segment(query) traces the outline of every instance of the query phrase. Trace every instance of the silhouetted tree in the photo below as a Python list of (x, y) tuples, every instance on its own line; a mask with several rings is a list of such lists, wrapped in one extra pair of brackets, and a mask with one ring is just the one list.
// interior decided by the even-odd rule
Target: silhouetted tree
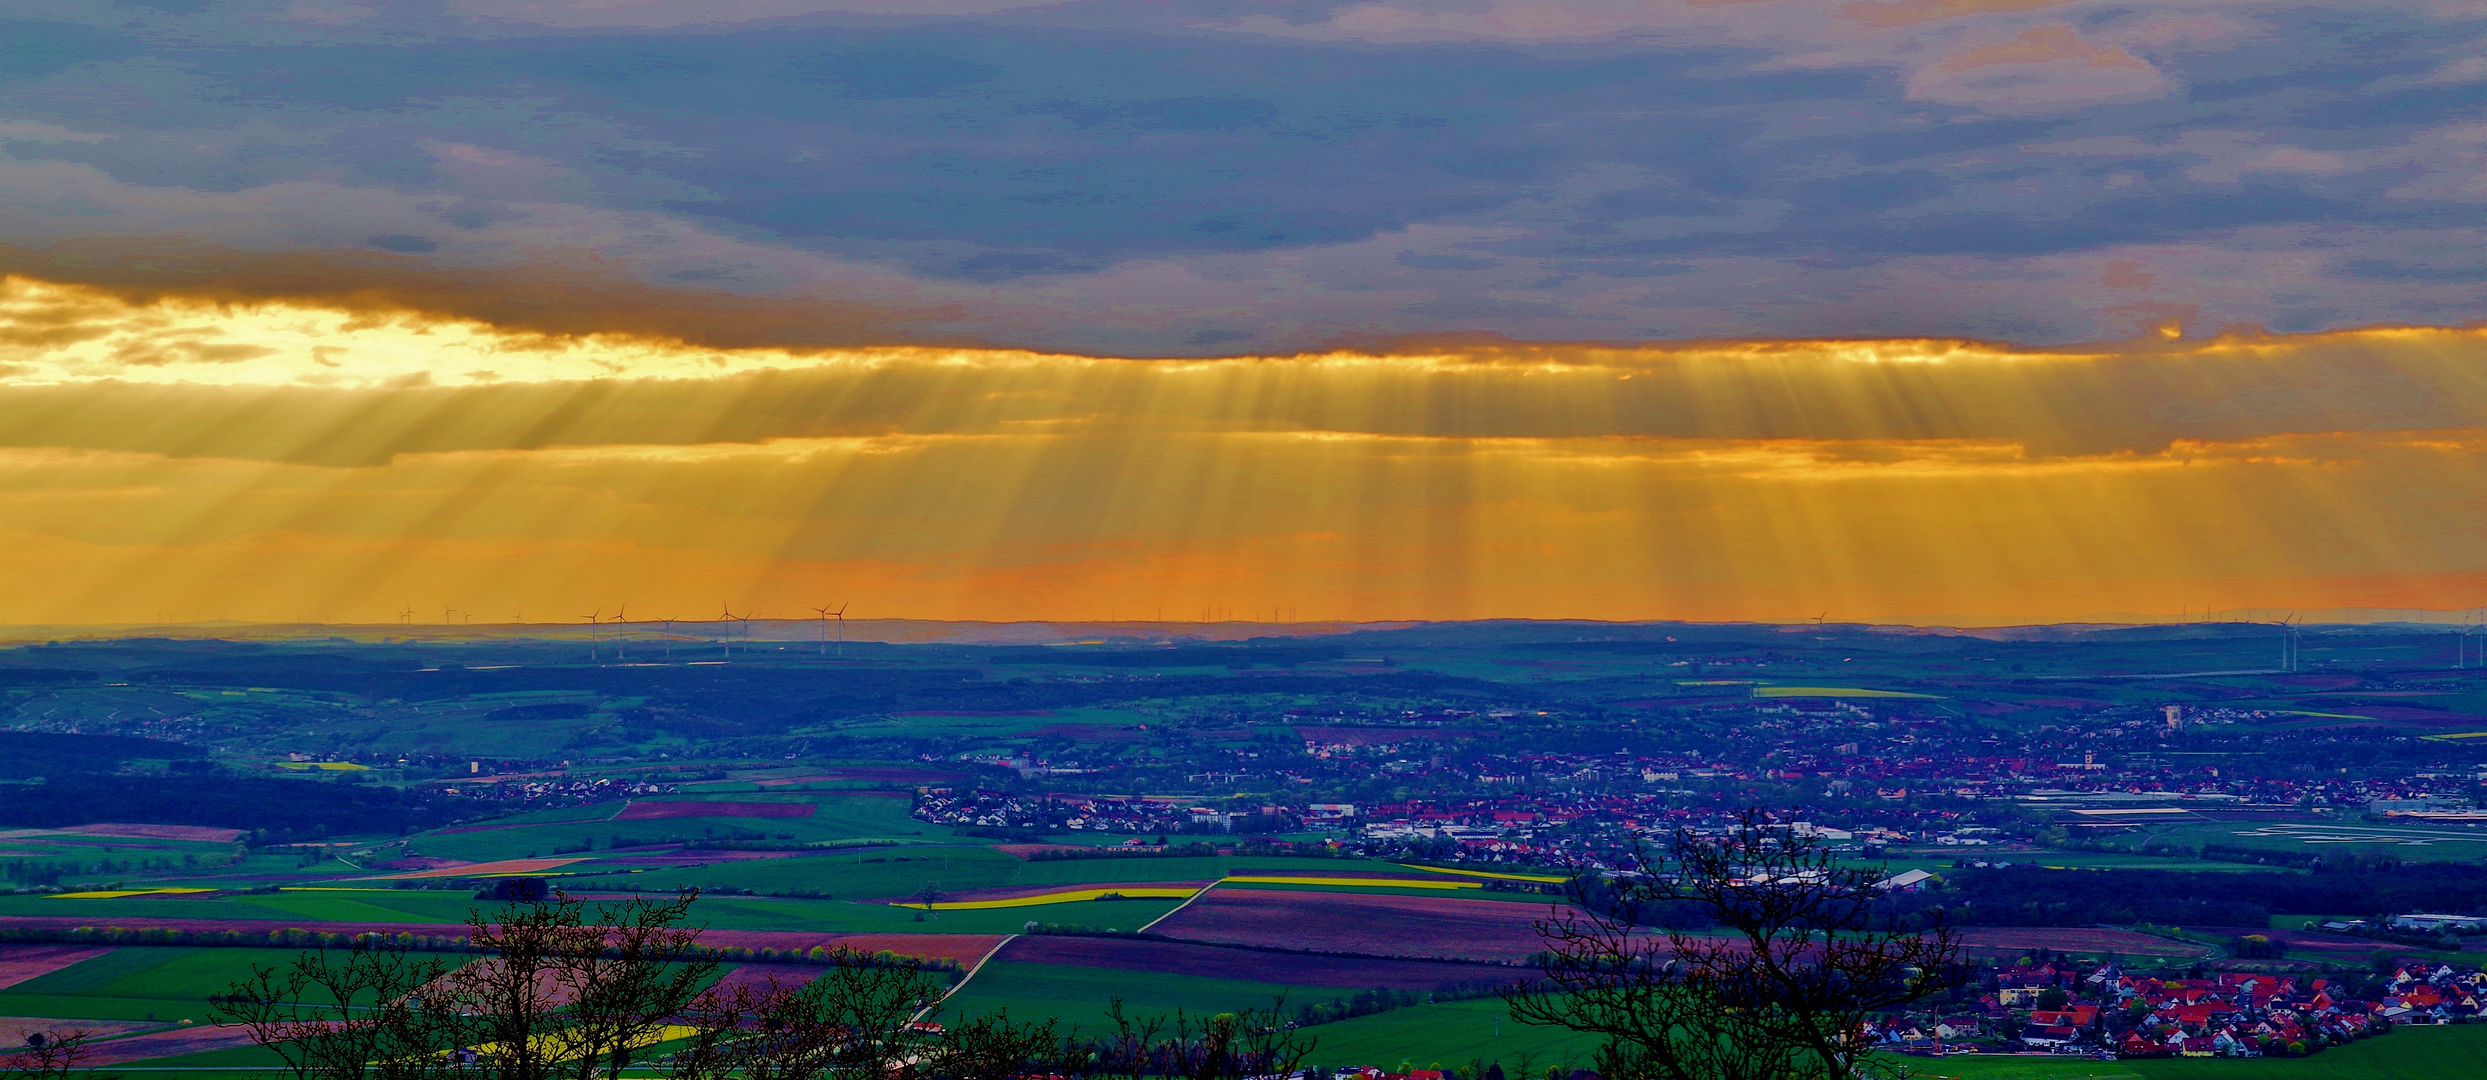
[[(1505, 995), (1515, 1017), (1603, 1036), (1596, 1069), (1610, 1080), (1849, 1080), (1862, 1074), (1873, 1045), (1863, 1026), (1872, 1015), (1932, 996), (1957, 980), (1958, 941), (1937, 916), (1902, 922), (1876, 913), (1880, 869), (1843, 865), (1820, 843), (1748, 810), (1719, 837), (1679, 828), (1663, 850), (1642, 847), (1599, 907), (1559, 913), (1538, 925), (1549, 947), (1539, 958), (1543, 979)], [(1673, 919), (1653, 930), (1651, 917), (1688, 907), (1717, 932), (1696, 932)]]

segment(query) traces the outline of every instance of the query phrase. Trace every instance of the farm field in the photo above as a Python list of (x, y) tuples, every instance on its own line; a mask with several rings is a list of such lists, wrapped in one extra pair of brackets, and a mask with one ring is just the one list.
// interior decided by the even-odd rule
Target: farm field
[(0, 1015), (81, 1019), (209, 1023), (205, 999), (248, 974), (253, 963), (275, 966), (292, 960), (297, 951), (284, 949), (124, 947), (0, 990)]
[(2368, 851), (2386, 854), (2405, 861), (2471, 861), (2487, 855), (2487, 829), (2456, 825), (2384, 825), (2359, 822), (2267, 823), (2220, 821), (2173, 825), (2152, 831), (2152, 836), (2190, 845), (2210, 843), (2306, 854)]
[(335, 891), (308, 889), (262, 894), (231, 894), (181, 899), (135, 896), (107, 899), (60, 898), (36, 895), (0, 896), (0, 917), (72, 917), (109, 923), (120, 920), (141, 919), (198, 921), (282, 919), (328, 921), (443, 923), (463, 922), (469, 909), (477, 905), (467, 890), (376, 890)]
[(1084, 969), (1105, 969), (1150, 975), (1188, 975), (1239, 981), (1356, 990), (1380, 988), (1427, 991), (1485, 983), (1499, 984), (1518, 980), (1526, 972), (1507, 966), (1433, 961), (1329, 957), (1163, 941), (1087, 936), (1026, 935), (1011, 940), (995, 957), (995, 962), (1032, 963)]
[(1128, 1012), (1143, 1016), (1180, 1009), (1197, 1015), (1246, 1008), (1267, 1008), (1283, 994), (1291, 1000), (1308, 1000), (1305, 989), (1284, 984), (1182, 975), (1160, 975), (1136, 981), (1129, 971), (995, 960), (990, 962), (945, 1005), (944, 1015), (967, 1016), (1003, 1011), (1017, 1020), (1055, 1019), (1065, 1028), (1094, 1033), (1103, 1031), (1110, 999), (1124, 998)]
[[(1025, 860), (990, 847), (950, 843), (719, 862), (703, 866), (628, 871), (632, 857), (617, 853), (563, 868), (565, 886), (576, 889), (628, 887), (652, 892), (694, 885), (779, 893), (819, 893), (839, 899), (894, 900), (910, 898), (929, 882), (945, 893), (971, 893), (978, 890), (1216, 881), (1231, 875), (1288, 876), (1312, 873), (1361, 875), (1386, 873), (1421, 878), (1396, 865), (1375, 861), (1326, 859), (1282, 860), (1239, 856)], [(1460, 889), (1462, 894), (1483, 894), (1483, 889)], [(1463, 881), (1446, 875), (1433, 880)]]
[(1043, 886), (977, 891), (965, 894), (946, 894), (944, 899), (920, 902), (890, 901), (887, 905), (926, 911), (980, 910), (1060, 906), (1076, 902), (1136, 899), (1188, 899), (1211, 883), (1166, 883), (1162, 884), (1109, 884), (1072, 887)]
[(1546, 1066), (1586, 1067), (1598, 1045), (1598, 1039), (1563, 1029), (1523, 1024), (1510, 1019), (1507, 1005), (1497, 998), (1479, 999), (1408, 1007), (1301, 1029), (1318, 1041), (1308, 1063), (1333, 1068), (1368, 1064), (1399, 1072), (1403, 1062), (1417, 1068), (1440, 1066), (1454, 1068), (1476, 1061), (1502, 1065), (1508, 1076), (1519, 1077), (1523, 1063), (1538, 1076)]
[(1221, 886), (1153, 929), (1160, 934), (1186, 940), (1415, 957), (1453, 957), (1520, 962), (1544, 947), (1534, 923), (1552, 911), (1550, 902), (1516, 903), (1459, 896), (1399, 896), (1303, 891), (1247, 890)]
[[(908, 897), (928, 881), (937, 881), (946, 892), (1006, 885), (1029, 864), (986, 847), (945, 845), (870, 849), (830, 854), (796, 854), (789, 857), (722, 861), (703, 866), (672, 866), (631, 872), (621, 867), (635, 860), (618, 853), (568, 868), (578, 888), (625, 886), (650, 891), (667, 890), (689, 885), (746, 889), (758, 892), (816, 891), (841, 899), (861, 900)], [(616, 869), (600, 873), (609, 862)], [(720, 859), (737, 853), (719, 852)]]
[(700, 918), (719, 930), (753, 930), (817, 928), (849, 932), (894, 933), (1018, 933), (1029, 920), (1104, 929), (1136, 930), (1172, 910), (1183, 901), (1170, 898), (1083, 901), (1033, 907), (922, 911), (875, 902), (810, 901), (718, 896), (700, 900)]
[(2290, 868), (2247, 863), (2114, 852), (1927, 847), (1891, 847), (1882, 865), (1892, 874), (1915, 869), (1941, 874), (1954, 869), (1958, 863), (1972, 861), (2001, 862), (2050, 868), (2115, 870), (2130, 869), (2225, 873), (2292, 872)]
[(2295, 929), (2270, 929), (2239, 927), (2202, 926), (2185, 928), (2186, 936), (2207, 941), (2224, 942), (2237, 935), (2256, 934), (2268, 937), (2282, 945), (2289, 957), (2339, 963), (2362, 963), (2379, 953), (2407, 958), (2445, 955), (2399, 943)]
[[(751, 794), (714, 802), (681, 795), (632, 805), (655, 808), (606, 820), (543, 821), (516, 828), (463, 828), (425, 833), (412, 838), (407, 848), (427, 857), (475, 862), (547, 856), (568, 852), (592, 855), (595, 850), (742, 834), (804, 842), (880, 839), (917, 842), (950, 839), (950, 828), (913, 819), (909, 797), (902, 792)], [(772, 807), (746, 817), (738, 811), (757, 802)], [(703, 801), (716, 808), (716, 813), (703, 815)]]
[(1910, 1060), (1912, 1076), (1945, 1080), (2432, 1080), (2474, 1074), (2483, 1055), (2487, 1055), (2487, 1025), (2456, 1025), (2437, 1027), (2412, 1027), (2299, 1059), (2267, 1058), (2241, 1061), (2217, 1059), (2141, 1059), (2110, 1062), (2022, 1056), (1971, 1056)]
[(2126, 930), (2089, 928), (2027, 927), (1992, 927), (1975, 926), (1956, 928), (1962, 945), (1974, 955), (1992, 958), (2039, 948), (2092, 957), (2112, 955), (2139, 958), (2187, 958), (2208, 956), (2215, 951), (2208, 946)]
[(0, 945), (0, 990), (101, 955), (109, 949), (64, 945)]
[[(891, 934), (1016, 933), (1030, 920), (1107, 929), (1135, 930), (1172, 910), (1182, 901), (1172, 898), (1083, 901), (1039, 907), (923, 912), (881, 903), (712, 895), (701, 900), (697, 920), (711, 929), (716, 944), (734, 944), (734, 935), (750, 932), (861, 933)], [(49, 905), (0, 907), (0, 926), (61, 930), (90, 925), (264, 934), (274, 930), (303, 929), (346, 933), (375, 930), (421, 934), (462, 934), (469, 910), (493, 907), (462, 892), (443, 893), (434, 910), (400, 913), (381, 910), (367, 917), (320, 919), (282, 911), (224, 905), (163, 912), (178, 902), (141, 899), (56, 901), (38, 897), (10, 898)], [(611, 894), (583, 893), (591, 901)], [(328, 913), (345, 914), (338, 906)]]

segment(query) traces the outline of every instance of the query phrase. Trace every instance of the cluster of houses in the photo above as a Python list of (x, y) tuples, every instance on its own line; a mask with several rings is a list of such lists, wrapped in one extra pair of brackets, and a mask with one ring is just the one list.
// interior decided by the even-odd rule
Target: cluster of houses
[(1160, 834), (1231, 831), (1235, 815), (1202, 799), (1178, 796), (1094, 795), (1085, 794), (1019, 795), (1004, 792), (930, 787), (918, 789), (912, 813), (919, 820), (956, 826), (1078, 833)]
[(1919, 1054), (2032, 1051), (2124, 1057), (2232, 1057), (2299, 1056), (2378, 1033), (2394, 1025), (2458, 1022), (2476, 1019), (2487, 996), (2487, 973), (2438, 963), (2413, 964), (2394, 973), (2371, 1000), (2353, 999), (2339, 980), (2250, 972), (2223, 972), (2204, 978), (2173, 979), (2125, 973), (2113, 964), (2088, 968), (2058, 961), (2005, 968), (1972, 1008), (1945, 1015), (1899, 1015), (1875, 1027), (1871, 1033), (1886, 1049)]
[(2483, 1014), (2482, 1007), (2487, 1005), (2487, 973), (2438, 963), (2408, 965), (2393, 974), (2378, 1002), (2380, 1016), (2398, 1023), (2442, 1023), (2478, 1020)]
[(550, 776), (497, 777), (473, 783), (447, 785), (440, 790), (443, 795), (504, 805), (497, 808), (499, 812), (579, 805), (674, 792), (676, 786), (613, 778), (575, 779), (556, 774)]

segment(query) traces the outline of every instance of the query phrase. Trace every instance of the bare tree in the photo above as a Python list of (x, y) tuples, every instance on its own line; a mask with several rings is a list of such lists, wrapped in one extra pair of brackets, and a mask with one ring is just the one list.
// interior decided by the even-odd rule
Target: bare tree
[(567, 895), (470, 915), (471, 942), (489, 955), (461, 965), (415, 957), (374, 935), (360, 939), (342, 956), (308, 952), (286, 969), (259, 969), (214, 999), (221, 1022), (244, 1026), (254, 1042), (280, 1054), (299, 1080), (408, 1080), (450, 1074), (497, 1080), (613, 1080), (640, 1051), (660, 1043), (718, 966), (697, 947), (698, 930), (680, 925), (697, 893), (689, 890), (670, 900), (639, 898), (593, 910)]
[(555, 980), (570, 998), (562, 1014), (568, 1023), (559, 1040), (575, 1080), (618, 1077), (638, 1052), (659, 1043), (711, 979), (720, 965), (696, 947), (701, 930), (681, 925), (697, 892), (687, 891), (670, 900), (632, 899), (617, 907), (600, 908), (576, 947), (560, 955), (555, 966)]
[(791, 986), (773, 977), (761, 983), (720, 986), (703, 995), (689, 1012), (695, 1031), (670, 1062), (672, 1080), (890, 1080), (894, 1077), (994, 1080), (1023, 1073), (1030, 1062), (1054, 1054), (1060, 1046), (1052, 1025), (1017, 1024), (1002, 1016), (980, 1017), (947, 1027), (926, 1019), (940, 1008), (943, 982), (917, 960), (873, 957), (853, 950), (837, 950), (819, 976)]
[(563, 894), (548, 902), (514, 903), (489, 916), (479, 912), (470, 916), (471, 941), (490, 954), (427, 985), (421, 993), (423, 1015), (457, 1047), (476, 1049), (482, 1070), (494, 1080), (588, 1080), (617, 1077), (637, 1051), (662, 1042), (667, 1026), (691, 1003), (719, 965), (696, 948), (700, 930), (680, 925), (698, 893), (689, 889), (670, 900), (639, 897), (589, 912), (581, 901)]
[(1163, 1016), (1136, 1017), (1128, 1012), (1123, 998), (1118, 995), (1109, 998), (1107, 1014), (1110, 1030), (1101, 1037), (1087, 1040), (1079, 1055), (1079, 1065), (1092, 1075), (1112, 1080), (1136, 1080), (1163, 1071), (1156, 1067), (1156, 1052), (1168, 1020)]
[(1574, 892), (1586, 910), (1562, 912), (1538, 924), (1549, 948), (1541, 957), (1542, 980), (1506, 995), (1515, 1017), (1604, 1036), (1596, 1070), (1611, 1080), (1852, 1080), (1868, 1072), (1868, 1018), (1937, 993), (1957, 980), (1957, 938), (1937, 919), (1913, 925), (1877, 915), (1879, 869), (1844, 865), (1820, 843), (1748, 810), (1720, 836), (1679, 829), (1663, 850), (1639, 849), (1627, 874), (1612, 882), (1577, 879)]
[(1146, 1077), (1179, 1077), (1185, 1080), (1238, 1080), (1243, 1077), (1288, 1075), (1297, 1072), (1318, 1042), (1286, 1018), (1283, 996), (1268, 1009), (1201, 1015), (1179, 1009), (1171, 1016), (1133, 1016), (1119, 996), (1109, 999), (1107, 1029), (1100, 1035), (1070, 1041), (1063, 1054), (1065, 1070), (1102, 1080), (1141, 1080)]
[(64, 1080), (75, 1071), (85, 1080), (119, 1080), (113, 1076), (92, 1071), (88, 1064), (96, 1050), (94, 1043), (98, 1033), (87, 1029), (67, 1028), (27, 1032), (23, 1037), (23, 1046), (0, 1057), (0, 1080)]
[(279, 968), (253, 965), (251, 975), (210, 998), (210, 1011), (220, 1024), (244, 1027), (254, 1043), (276, 1052), (298, 1080), (399, 1080), (439, 1069), (429, 1023), (420, 1014), (419, 993), (455, 966), (438, 957), (419, 957), (381, 934), (363, 934), (342, 951), (319, 949), (303, 952), (290, 964)]
[(1032, 1064), (1057, 1055), (1062, 1045), (1053, 1022), (1023, 1023), (1011, 1021), (1003, 1011), (950, 1023), (920, 1051), (911, 1073), (926, 1080), (1007, 1080), (1027, 1074)]
[(1312, 1037), (1302, 1034), (1285, 1018), (1283, 995), (1267, 1010), (1249, 1009), (1200, 1017), (1176, 1010), (1167, 1071), (1188, 1080), (1240, 1080), (1247, 1077), (1292, 1075), (1317, 1044)]

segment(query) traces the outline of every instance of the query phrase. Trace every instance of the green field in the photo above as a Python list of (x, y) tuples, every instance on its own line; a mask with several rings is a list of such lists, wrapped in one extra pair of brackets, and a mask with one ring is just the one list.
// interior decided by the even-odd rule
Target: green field
[(715, 929), (891, 933), (997, 934), (1020, 933), (1029, 920), (1134, 931), (1170, 911), (1182, 901), (1173, 899), (1136, 899), (1113, 901), (1089, 901), (1026, 907), (925, 912), (878, 903), (717, 896), (700, 900), (696, 918)]
[[(563, 884), (578, 889), (621, 887), (657, 890), (693, 885), (704, 887), (729, 886), (761, 892), (820, 892), (839, 899), (890, 899), (910, 897), (928, 881), (951, 893), (996, 887), (1160, 882), (1213, 881), (1232, 873), (1266, 872), (1283, 875), (1307, 870), (1406, 873), (1405, 868), (1389, 862), (1339, 859), (1276, 860), (1256, 857), (1116, 858), (1026, 861), (986, 847), (944, 845), (727, 863), (629, 873), (596, 873), (594, 864), (575, 864)], [(1429, 895), (1481, 896), (1482, 889), (1404, 890)]]
[(253, 964), (275, 966), (289, 962), (299, 953), (286, 949), (125, 947), (0, 991), (0, 1015), (109, 1020), (146, 1020), (210, 1022), (205, 999), (248, 975)]
[(1031, 864), (988, 847), (943, 845), (715, 863), (706, 866), (654, 869), (634, 873), (598, 872), (596, 864), (579, 864), (566, 868), (573, 876), (562, 883), (571, 888), (626, 887), (648, 890), (674, 889), (686, 886), (742, 888), (760, 892), (814, 891), (842, 899), (903, 898), (911, 895), (926, 882), (938, 882), (945, 892), (1038, 882), (1021, 878)]
[(2306, 1058), (2125, 1060), (2111, 1062), (2029, 1056), (1972, 1056), (1908, 1060), (1914, 1077), (1950, 1080), (2435, 1080), (2475, 1074), (2487, 1056), (2487, 1025), (2402, 1028), (2391, 1034), (2324, 1051)]
[[(950, 827), (914, 820), (909, 798), (875, 794), (832, 792), (784, 794), (739, 794), (726, 801), (811, 803), (819, 807), (811, 817), (789, 818), (690, 817), (629, 820), (548, 820), (516, 827), (427, 833), (416, 836), (408, 848), (425, 856), (480, 862), (532, 857), (551, 857), (563, 852), (590, 856), (597, 850), (677, 839), (758, 835), (804, 842), (885, 839), (912, 842), (947, 840), (954, 834)], [(697, 801), (674, 795), (667, 801)]]
[(1193, 1014), (1211, 1014), (1245, 1008), (1268, 1008), (1282, 993), (1296, 1000), (1335, 994), (1335, 990), (1299, 988), (1259, 982), (996, 960), (987, 964), (945, 1005), (945, 1016), (970, 1016), (1001, 1012), (1022, 1020), (1057, 1019), (1063, 1028), (1094, 1034), (1103, 1032), (1109, 1000), (1120, 995), (1133, 1015), (1171, 1014), (1179, 1008)]
[(1302, 1029), (1319, 1041), (1308, 1063), (1334, 1068), (1356, 1065), (1374, 1065), (1398, 1072), (1403, 1061), (1419, 1068), (1456, 1067), (1476, 1061), (1502, 1064), (1508, 1076), (1520, 1077), (1523, 1063), (1540, 1076), (1546, 1066), (1586, 1067), (1598, 1044), (1598, 1039), (1561, 1029), (1513, 1022), (1503, 1001), (1489, 998), (1409, 1007)]
[(2210, 843), (2301, 854), (2343, 854), (2353, 852), (2372, 852), (2407, 861), (2471, 861), (2487, 855), (2487, 830), (2454, 825), (2376, 824), (2353, 819), (2337, 821), (2310, 820), (2257, 824), (2242, 822), (2187, 823), (2151, 829), (2149, 836), (2187, 845)]
[(1986, 848), (1907, 847), (1890, 849), (1884, 865), (1893, 873), (1917, 868), (1940, 874), (1965, 861), (2006, 862), (2019, 866), (2078, 869), (2138, 869), (2189, 872), (2253, 873), (2293, 873), (2289, 867), (2236, 862), (2159, 856), (2135, 853), (2050, 850), (1999, 850)]
[(1559, 898), (1545, 894), (1488, 890), (1481, 888), (1444, 889), (1366, 885), (1332, 885), (1291, 882), (1287, 883), (1229, 882), (1220, 885), (1221, 889), (1243, 890), (1414, 896), (1467, 900), (1517, 902), (1541, 906)]
[(36, 895), (0, 896), (0, 916), (75, 916), (107, 923), (114, 918), (149, 918), (326, 921), (435, 923), (460, 923), (475, 904), (467, 890), (324, 891), (323, 889), (192, 899), (166, 899), (138, 896), (108, 899), (60, 899)]

